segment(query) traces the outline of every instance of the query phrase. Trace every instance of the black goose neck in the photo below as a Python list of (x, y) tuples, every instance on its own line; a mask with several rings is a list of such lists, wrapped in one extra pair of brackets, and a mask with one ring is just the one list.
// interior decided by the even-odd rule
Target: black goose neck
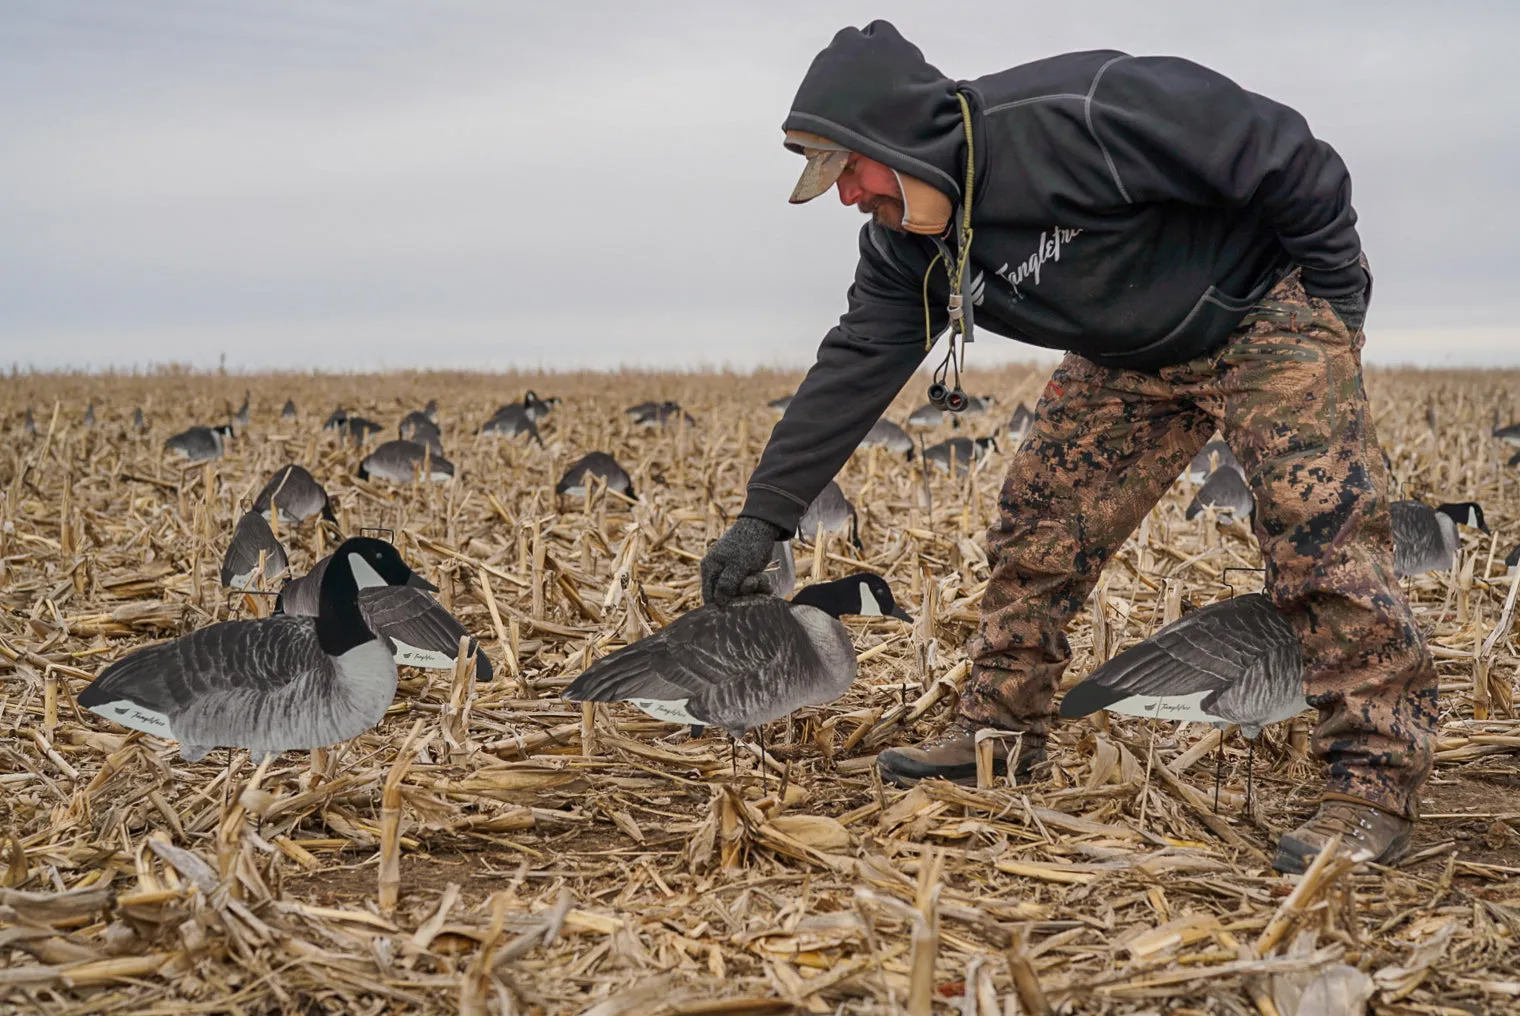
[(319, 643), (323, 651), (330, 656), (338, 656), (376, 638), (365, 623), (359, 605), (359, 589), (346, 553), (340, 549), (332, 557), (319, 585), (318, 610), (315, 624)]
[(823, 611), (836, 619), (860, 609), (858, 586), (850, 579), (812, 585), (806, 587), (796, 593), (792, 598), (791, 603), (810, 606)]

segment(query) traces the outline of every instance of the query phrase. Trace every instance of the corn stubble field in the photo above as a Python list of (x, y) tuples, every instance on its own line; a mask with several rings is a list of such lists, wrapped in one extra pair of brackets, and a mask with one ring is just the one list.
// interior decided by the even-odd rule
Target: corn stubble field
[[(982, 532), (994, 511), (1007, 448), (966, 479), (922, 475), (883, 450), (855, 455), (839, 480), (860, 511), (863, 547), (798, 545), (799, 583), (868, 568), (884, 574), (917, 621), (847, 619), (863, 664), (845, 698), (770, 727), (766, 751), (661, 723), (623, 706), (584, 712), (557, 694), (589, 661), (700, 604), (698, 559), (742, 504), (744, 484), (794, 375), (21, 376), (0, 395), (0, 711), (0, 1010), (54, 1013), (931, 1013), (1316, 1013), (1315, 992), (1361, 998), (1382, 1013), (1484, 1013), (1520, 1009), (1520, 726), (1511, 707), (1517, 667), (1503, 557), (1520, 535), (1507, 449), (1488, 435), (1495, 409), (1509, 423), (1515, 374), (1384, 371), (1368, 375), (1380, 431), (1405, 496), (1482, 502), (1494, 538), (1471, 531), (1455, 570), (1406, 581), (1437, 655), (1442, 684), (1440, 749), (1412, 856), (1395, 868), (1353, 873), (1325, 864), (1299, 880), (1269, 870), (1272, 845), (1318, 803), (1319, 767), (1305, 756), (1306, 720), (1269, 729), (1255, 748), (1255, 793), (1247, 810), (1245, 742), (1228, 736), (1220, 808), (1213, 808), (1215, 730), (1112, 717), (1060, 724), (1049, 779), (1029, 786), (884, 788), (872, 773), (876, 751), (935, 730), (952, 709), (987, 572)], [(187, 765), (172, 744), (127, 732), (73, 705), (86, 681), (127, 651), (230, 616), (268, 613), (265, 598), (224, 596), (216, 574), (235, 520), (270, 473), (290, 460), (308, 466), (333, 494), (343, 532), (382, 527), (492, 656), (495, 681), (409, 669), (381, 727), (334, 749), (258, 761), (225, 749)], [(1255, 540), (1227, 519), (1182, 520), (1190, 489), (1182, 479), (1125, 547), (1071, 633), (1076, 655), (1067, 683), (1185, 609), (1259, 586)], [(360, 452), (318, 429), (335, 404), (388, 425), (436, 397), (454, 483), (397, 487), (355, 478)], [(641, 501), (555, 502), (552, 485), (566, 466), (590, 449), (612, 451), (630, 472)], [(221, 423), (250, 388), (253, 424), (220, 461), (185, 469), (164, 458), (163, 439), (189, 425)], [(495, 409), (531, 388), (564, 399), (542, 426), (546, 447), (473, 433)], [(1001, 399), (966, 429), (986, 435), (1039, 392), (1044, 370), (979, 371), (971, 388)], [(697, 417), (695, 427), (633, 428), (622, 408), (670, 397)], [(331, 547), (311, 525), (279, 531), (298, 575)], [(901, 421), (923, 393), (915, 382), (888, 416)], [(130, 433), (140, 404), (151, 431)], [(302, 416), (277, 419), (288, 396)], [(40, 434), (21, 430), (31, 404)], [(80, 423), (92, 398), (99, 423)]]

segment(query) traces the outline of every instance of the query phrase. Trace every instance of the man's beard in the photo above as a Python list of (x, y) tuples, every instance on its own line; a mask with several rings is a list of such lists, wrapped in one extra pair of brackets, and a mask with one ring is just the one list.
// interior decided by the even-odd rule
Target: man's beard
[(884, 196), (874, 198), (860, 206), (861, 212), (872, 216), (875, 223), (886, 228), (901, 232), (906, 232), (903, 226), (904, 206), (900, 200)]

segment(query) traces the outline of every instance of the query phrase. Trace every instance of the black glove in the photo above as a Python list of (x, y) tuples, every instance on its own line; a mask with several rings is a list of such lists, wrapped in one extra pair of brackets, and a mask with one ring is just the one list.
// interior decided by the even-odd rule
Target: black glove
[(1361, 332), (1367, 313), (1367, 299), (1364, 291), (1349, 295), (1331, 298), (1327, 298), (1327, 302), (1340, 320), (1353, 336)]
[(776, 541), (786, 535), (773, 524), (757, 518), (741, 516), (709, 549), (700, 566), (704, 603), (724, 606), (738, 596), (767, 592), (770, 588), (769, 580), (761, 573), (769, 563)]

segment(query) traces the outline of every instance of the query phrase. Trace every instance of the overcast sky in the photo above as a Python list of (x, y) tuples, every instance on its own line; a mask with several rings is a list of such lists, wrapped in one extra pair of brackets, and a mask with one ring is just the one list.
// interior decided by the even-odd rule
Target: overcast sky
[[(0, 0), (0, 360), (42, 367), (138, 365), (169, 361), (248, 368), (739, 366), (805, 365), (841, 309), (853, 269), (859, 214), (829, 198), (796, 208), (785, 203), (801, 161), (781, 148), (779, 126), (807, 64), (838, 28), (887, 16), (949, 77), (970, 78), (1064, 50), (1098, 48), (1189, 56), (1300, 110), (1351, 166), (1362, 235), (1377, 279), (1367, 355), (1385, 361), (1520, 364), (1517, 221), (1520, 217), (1520, 3), (1150, 1), (644, 3), (255, 0)], [(988, 335), (971, 358), (1019, 358), (1029, 349)]]

